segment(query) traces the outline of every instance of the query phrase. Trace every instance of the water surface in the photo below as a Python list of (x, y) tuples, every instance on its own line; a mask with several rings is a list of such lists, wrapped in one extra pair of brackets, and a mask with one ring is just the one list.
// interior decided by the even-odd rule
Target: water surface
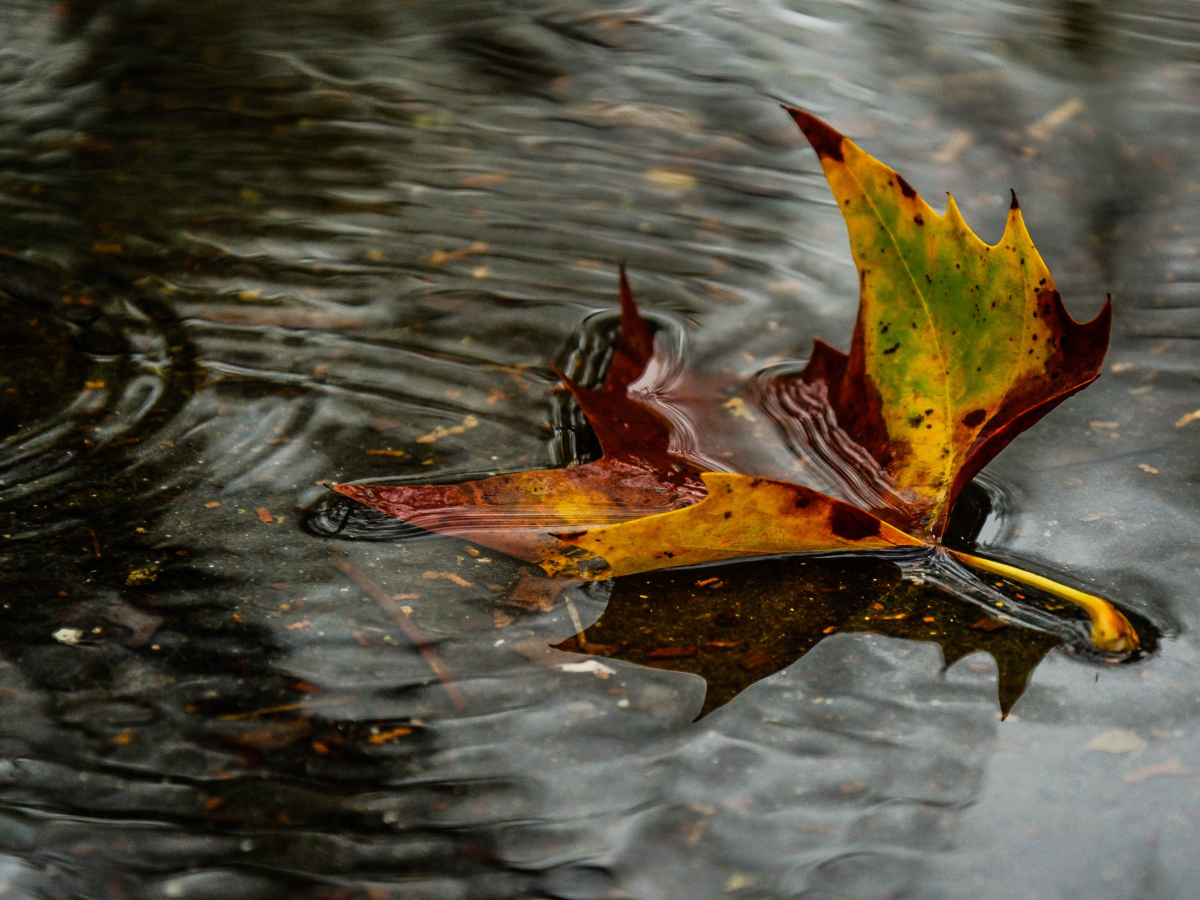
[[(0, 641), (0, 895), (16, 897), (610, 898), (1190, 898), (1199, 874), (1200, 691), (1197, 687), (1197, 379), (1199, 28), (1188, 4), (1060, 2), (510, 3), (31, 2), (5, 4), (0, 61), (0, 521), (4, 627)], [(997, 239), (1012, 189), (1075, 317), (1091, 318), (1111, 291), (1117, 316), (1105, 375), (1018, 440), (986, 471), (996, 510), (979, 536), (984, 550), (1104, 593), (1163, 632), (1157, 653), (1123, 666), (1051, 649), (1007, 721), (999, 721), (996, 662), (976, 652), (945, 668), (938, 645), (894, 635), (837, 633), (700, 720), (706, 685), (694, 673), (610, 659), (614, 673), (551, 669), (530, 651), (577, 631), (565, 605), (546, 612), (507, 605), (519, 564), (448, 538), (409, 539), (365, 518), (332, 536), (323, 480), (443, 479), (564, 464), (595, 451), (549, 367), (603, 356), (590, 313), (615, 309), (616, 262), (626, 260), (643, 308), (673, 327), (691, 363), (742, 375), (807, 354), (813, 336), (847, 347), (857, 285), (844, 228), (817, 164), (779, 102), (809, 108), (898, 169), (930, 200), (949, 190), (982, 238)], [(454, 680), (449, 692), (362, 579), (405, 608)], [(572, 608), (589, 626), (634, 583), (572, 592)]]

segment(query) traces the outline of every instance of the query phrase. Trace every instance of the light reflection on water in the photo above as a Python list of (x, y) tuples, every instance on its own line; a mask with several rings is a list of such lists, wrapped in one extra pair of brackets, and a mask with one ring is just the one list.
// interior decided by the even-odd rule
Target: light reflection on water
[[(0, 485), (6, 623), (0, 665), (3, 887), (10, 896), (631, 897), (781, 896), (1188, 897), (1196, 872), (1197, 695), (1194, 689), (1195, 443), (1195, 374), (1197, 29), (1187, 6), (1167, 4), (642, 4), (129, 4), (97, 0), (57, 6), (9, 3), (0, 66), (3, 321), (30, 321), (25, 353), (0, 372), (28, 404), (5, 405)], [(1118, 310), (1106, 376), (1011, 446), (987, 471), (1006, 510), (981, 535), (995, 553), (1034, 559), (1156, 621), (1168, 635), (1160, 654), (1132, 668), (1078, 662), (1053, 651), (1008, 722), (997, 723), (995, 664), (976, 654), (944, 671), (934, 644), (841, 634), (694, 725), (705, 691), (699, 677), (612, 660), (610, 677), (540, 666), (529, 654), (578, 630), (564, 606), (545, 613), (505, 605), (520, 567), (445, 538), (409, 540), (390, 523), (355, 519), (336, 541), (312, 522), (327, 480), (443, 480), (564, 463), (595, 451), (575, 412), (563, 406), (549, 362), (602, 366), (603, 329), (579, 326), (590, 312), (615, 307), (615, 262), (626, 259), (643, 306), (686, 334), (696, 365), (743, 374), (805, 354), (813, 336), (847, 345), (857, 284), (843, 230), (813, 156), (776, 103), (811, 108), (900, 170), (928, 198), (948, 188), (985, 240), (1000, 232), (1011, 186), (1075, 316), (1089, 319), (1111, 290)], [(386, 610), (338, 567), (347, 561), (405, 607), (463, 694), (460, 711)], [(601, 586), (569, 595), (584, 627), (600, 618), (609, 596)]]

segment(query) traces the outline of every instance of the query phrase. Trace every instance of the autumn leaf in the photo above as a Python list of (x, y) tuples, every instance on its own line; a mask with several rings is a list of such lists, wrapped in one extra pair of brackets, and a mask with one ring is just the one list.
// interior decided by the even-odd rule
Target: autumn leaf
[(465, 538), (540, 566), (550, 575), (566, 571), (581, 577), (610, 578), (605, 560), (558, 540), (555, 533), (574, 527), (585, 528), (637, 519), (699, 503), (707, 493), (700, 475), (707, 468), (702, 461), (672, 448), (672, 421), (643, 396), (631, 394), (630, 388), (643, 374), (653, 354), (653, 335), (638, 312), (623, 269), (620, 284), (622, 333), (602, 387), (592, 390), (561, 376), (584, 410), (604, 451), (601, 460), (578, 466), (505, 475), (460, 484), (421, 486), (334, 485), (334, 490), (420, 528)]
[[(632, 522), (555, 535), (560, 538), (610, 562), (609, 577), (756, 555), (803, 552), (880, 551), (923, 546), (923, 542), (854, 507), (799, 485), (735, 474), (706, 473), (701, 476), (708, 494), (700, 503), (672, 512), (640, 518)], [(562, 568), (553, 574), (587, 577), (589, 573)]]
[(817, 152), (847, 226), (861, 285), (859, 313), (849, 356), (818, 342), (802, 380), (824, 385), (840, 426), (875, 459), (909, 509), (879, 509), (880, 516), (913, 532), (940, 538), (957, 494), (1004, 446), (1061, 402), (1096, 379), (1107, 348), (1111, 319), (1111, 298), (1097, 317), (1084, 325), (1072, 319), (1028, 233), (1014, 192), (1004, 234), (993, 247), (984, 243), (966, 225), (951, 195), (941, 216), (925, 203), (904, 178), (819, 120), (796, 108), (788, 110)]
[[(789, 110), (817, 151), (848, 227), (861, 282), (859, 316), (848, 355), (817, 341), (807, 366), (737, 386), (720, 377), (690, 372), (669, 387), (645, 384), (656, 351), (652, 333), (638, 312), (623, 269), (620, 284), (622, 333), (603, 385), (592, 390), (559, 373), (592, 425), (604, 453), (600, 460), (568, 468), (511, 474), (454, 485), (416, 486), (335, 485), (336, 491), (419, 527), (465, 538), (540, 566), (550, 576), (591, 580), (713, 561), (768, 554), (933, 548), (978, 569), (1054, 594), (1087, 611), (1096, 647), (1115, 652), (1136, 649), (1138, 636), (1121, 613), (1104, 600), (1008, 565), (939, 547), (952, 507), (966, 484), (997, 452), (1061, 401), (1095, 379), (1107, 346), (1110, 306), (1089, 324), (1070, 318), (1024, 226), (1015, 196), (1002, 241), (989, 248), (967, 228), (951, 198), (944, 216), (933, 212), (904, 179), (825, 124), (798, 110)], [(823, 490), (792, 483), (811, 475)]]

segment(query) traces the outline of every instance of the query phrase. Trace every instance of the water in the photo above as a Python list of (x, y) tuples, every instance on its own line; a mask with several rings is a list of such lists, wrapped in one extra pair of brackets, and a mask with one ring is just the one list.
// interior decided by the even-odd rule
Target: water
[[(592, 898), (633, 897), (1191, 898), (1197, 874), (1200, 694), (1196, 689), (1196, 408), (1198, 27), (1189, 5), (1165, 3), (630, 3), (133, 3), (81, 0), (56, 6), (10, 1), (0, 19), (0, 286), (0, 518), (4, 627), (0, 640), (0, 897)], [(730, 699), (705, 717), (705, 682), (691, 671), (609, 658), (603, 670), (563, 671), (539, 653), (576, 633), (569, 609), (599, 635), (650, 588), (667, 604), (684, 595), (661, 578), (576, 590), (549, 612), (505, 604), (521, 567), (448, 538), (409, 539), (391, 523), (359, 517), (343, 527), (322, 480), (443, 479), (564, 464), (596, 449), (554, 386), (550, 362), (599, 365), (604, 345), (586, 317), (615, 307), (616, 261), (625, 259), (642, 306), (672, 327), (692, 364), (743, 376), (806, 355), (813, 336), (847, 347), (857, 289), (844, 229), (817, 165), (779, 101), (828, 118), (934, 200), (948, 189), (985, 240), (1000, 234), (1010, 186), (1073, 314), (1089, 319), (1112, 291), (1117, 313), (1105, 375), (1009, 447), (986, 471), (995, 511), (981, 527), (982, 549), (1103, 593), (1162, 633), (1156, 651), (1128, 666), (1016, 641), (1041, 662), (1007, 720), (999, 721), (997, 664), (976, 652), (944, 669), (941, 648), (919, 632), (840, 631), (751, 684), (712, 680)], [(458, 691), (447, 690), (397, 622), (411, 619)], [(889, 572), (823, 569), (812, 583), (832, 588)]]

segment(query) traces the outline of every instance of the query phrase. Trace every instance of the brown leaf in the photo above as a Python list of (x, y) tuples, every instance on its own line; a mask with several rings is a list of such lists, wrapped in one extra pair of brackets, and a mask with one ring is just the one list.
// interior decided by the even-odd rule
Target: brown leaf
[(1005, 620), (987, 617), (983, 617), (968, 626), (973, 629), (990, 632), (1006, 627), (1009, 623)]
[(738, 661), (738, 665), (743, 669), (750, 671), (770, 665), (774, 662), (774, 658), (769, 652), (760, 649), (750, 653)]
[[(595, 432), (603, 453), (599, 460), (561, 469), (516, 473), (451, 485), (335, 485), (336, 491), (416, 526), (464, 538), (539, 566), (550, 577), (592, 580), (759, 555), (869, 551), (938, 547), (957, 497), (969, 481), (1009, 442), (1069, 396), (1095, 379), (1107, 349), (1111, 304), (1089, 323), (1078, 323), (1068, 313), (1026, 229), (1014, 195), (1002, 240), (988, 247), (966, 226), (952, 198), (943, 215), (930, 208), (898, 173), (874, 159), (826, 124), (799, 110), (788, 110), (817, 153), (846, 222), (860, 277), (860, 311), (848, 354), (817, 341), (804, 370), (775, 369), (743, 385), (732, 378), (688, 370), (648, 383), (669, 366), (654, 366), (654, 335), (636, 307), (623, 267), (620, 276), (621, 335), (602, 386), (590, 388), (559, 373)], [(976, 568), (1068, 600), (1089, 612), (1096, 648), (1114, 653), (1137, 649), (1139, 637), (1121, 613), (1104, 600), (1009, 565), (944, 548), (938, 550)], [(646, 173), (652, 184), (679, 193), (694, 187), (693, 175), (661, 169)], [(460, 426), (440, 427), (417, 439), (427, 443), (479, 424), (469, 415)], [(757, 671), (777, 664), (757, 650), (742, 658), (740, 668)], [(642, 661), (674, 660), (681, 668), (699, 656), (654, 656), (659, 647), (644, 649)], [(934, 624), (935, 616), (911, 621), (894, 616), (906, 628)], [(842, 622), (826, 620), (815, 634), (832, 634)], [(513, 595), (512, 605), (549, 608)], [(976, 633), (1002, 627), (976, 620)], [(820, 491), (795, 482), (810, 478)]]
[(688, 658), (695, 657), (698, 653), (697, 647), (661, 647), (653, 649), (647, 654), (648, 658), (654, 659)]

